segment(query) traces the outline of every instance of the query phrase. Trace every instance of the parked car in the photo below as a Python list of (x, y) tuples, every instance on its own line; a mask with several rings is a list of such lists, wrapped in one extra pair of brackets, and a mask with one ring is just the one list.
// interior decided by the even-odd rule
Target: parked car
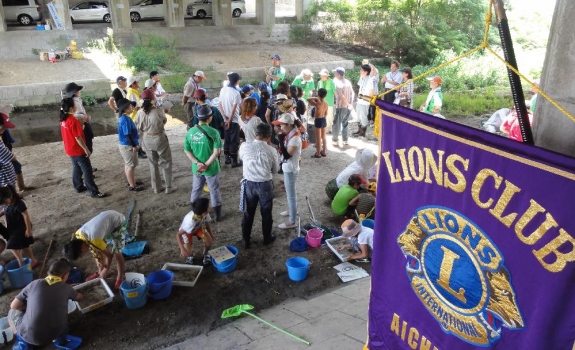
[[(212, 0), (200, 0), (188, 5), (187, 10), (187, 14), (193, 17), (201, 18), (208, 17), (212, 17)], [(232, 12), (232, 16), (236, 18), (241, 16), (242, 13), (246, 13), (245, 0), (232, 0), (232, 7), (231, 5)]]
[(2, 5), (4, 9), (5, 21), (8, 22), (17, 22), (23, 25), (29, 25), (42, 19), (40, 7), (36, 0), (2, 0)]
[(143, 0), (130, 8), (130, 18), (132, 22), (136, 22), (141, 19), (156, 18), (164, 18), (164, 9), (163, 0)]
[(107, 3), (103, 2), (86, 1), (78, 4), (70, 9), (70, 14), (72, 22), (87, 21), (103, 21), (110, 24), (111, 20), (108, 5)]

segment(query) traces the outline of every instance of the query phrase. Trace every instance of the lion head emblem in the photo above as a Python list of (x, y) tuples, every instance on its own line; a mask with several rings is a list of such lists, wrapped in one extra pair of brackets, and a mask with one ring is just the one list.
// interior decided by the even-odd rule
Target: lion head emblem
[(404, 232), (399, 235), (397, 239), (398, 244), (404, 255), (407, 260), (406, 269), (409, 274), (414, 274), (421, 273), (421, 265), (420, 261), (421, 255), (421, 246), (423, 241), (427, 235), (421, 229), (417, 223), (417, 218), (413, 217), (408, 224)]

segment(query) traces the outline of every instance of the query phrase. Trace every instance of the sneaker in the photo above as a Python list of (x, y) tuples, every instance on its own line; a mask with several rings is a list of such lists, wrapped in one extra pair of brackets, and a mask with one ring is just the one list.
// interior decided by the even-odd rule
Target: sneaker
[(138, 192), (144, 190), (144, 187), (143, 187), (139, 185), (135, 186), (137, 187), (128, 187), (128, 190), (131, 191)]
[(210, 265), (212, 263), (210, 254), (205, 254), (207, 255), (204, 255), (203, 261), (203, 265)]
[(87, 189), (87, 187), (83, 185), (78, 189), (77, 188), (77, 192), (80, 193), (85, 192)]
[(281, 223), (283, 224), (278, 225), (278, 228), (283, 229), (292, 229), (297, 227), (297, 226), (294, 222), (294, 224)]
[(268, 245), (274, 242), (276, 238), (276, 235), (272, 233), (268, 238), (264, 238), (263, 243), (263, 245)]
[(348, 145), (348, 142), (347, 141), (343, 141), (343, 145), (346, 146)]
[(190, 256), (186, 258), (185, 263), (185, 264), (192, 265), (194, 264), (193, 257), (194, 256)]
[(282, 211), (280, 214), (280, 216), (284, 217), (288, 217), (289, 216), (289, 212), (287, 211)]
[(368, 258), (363, 258), (359, 259), (355, 259), (355, 262), (362, 263), (369, 263), (370, 261), (370, 259)]
[(103, 198), (107, 197), (107, 194), (100, 192), (97, 193), (90, 196), (93, 198)]

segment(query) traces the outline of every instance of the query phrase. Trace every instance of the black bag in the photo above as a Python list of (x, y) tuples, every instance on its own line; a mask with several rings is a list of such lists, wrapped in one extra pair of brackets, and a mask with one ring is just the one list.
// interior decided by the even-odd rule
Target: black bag
[(401, 106), (406, 107), (410, 107), (411, 103), (411, 100), (407, 99), (400, 99), (399, 104)]

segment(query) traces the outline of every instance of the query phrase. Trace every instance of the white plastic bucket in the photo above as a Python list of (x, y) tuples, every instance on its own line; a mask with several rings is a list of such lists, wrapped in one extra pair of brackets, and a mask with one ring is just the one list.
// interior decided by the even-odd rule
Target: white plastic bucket
[(0, 340), (0, 344), (4, 344), (5, 345), (13, 339), (13, 333), (9, 325), (7, 317), (2, 317), (4, 318), (0, 318), (0, 333), (1, 331)]

